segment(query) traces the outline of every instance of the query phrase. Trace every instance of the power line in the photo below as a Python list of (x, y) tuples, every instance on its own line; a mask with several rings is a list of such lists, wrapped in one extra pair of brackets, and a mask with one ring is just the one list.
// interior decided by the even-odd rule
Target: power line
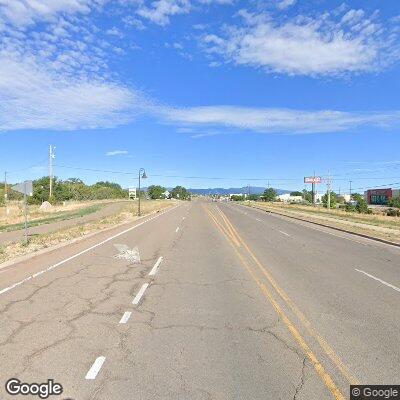
[[(221, 180), (229, 180), (252, 181), (296, 181), (303, 180), (305, 177), (291, 178), (237, 178), (229, 177), (191, 176), (173, 175), (155, 174), (151, 174), (151, 176), (156, 177), (172, 178), (193, 179)], [(88, 171), (95, 172), (101, 172), (114, 174), (131, 175), (135, 175), (136, 177), (136, 172), (132, 172), (113, 170), (106, 170), (90, 168), (78, 167), (66, 165), (53, 164), (60, 168)], [(353, 179), (360, 180), (373, 180), (400, 179), (400, 177), (372, 177), (357, 177)], [(335, 178), (334, 181), (348, 181), (350, 178)], [(331, 178), (335, 175), (331, 175)], [(324, 179), (327, 178), (323, 176)]]

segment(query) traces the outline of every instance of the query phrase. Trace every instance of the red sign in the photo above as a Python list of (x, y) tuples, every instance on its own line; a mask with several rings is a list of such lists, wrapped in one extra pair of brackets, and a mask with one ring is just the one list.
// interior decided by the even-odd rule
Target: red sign
[(317, 183), (317, 184), (322, 182), (322, 178), (318, 176), (312, 176), (310, 177), (305, 177), (304, 179), (304, 183)]

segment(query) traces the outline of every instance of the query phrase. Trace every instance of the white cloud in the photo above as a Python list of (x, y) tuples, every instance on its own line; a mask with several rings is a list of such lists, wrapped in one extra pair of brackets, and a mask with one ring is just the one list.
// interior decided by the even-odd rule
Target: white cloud
[[(99, 35), (99, 30), (85, 15), (75, 19), (74, 13), (87, 13), (94, 7), (98, 7), (108, 0), (0, 0), (0, 20), (7, 24), (7, 29), (0, 34), (0, 131), (23, 129), (73, 130), (111, 127), (131, 120), (145, 108), (146, 101), (139, 93), (117, 82), (108, 69), (108, 57), (112, 54), (123, 54), (125, 50), (118, 46), (111, 45)], [(117, 28), (113, 28), (107, 33), (120, 36)]]
[(0, 3), (0, 19), (18, 27), (25, 27), (39, 21), (50, 21), (59, 13), (72, 14), (77, 12), (84, 13), (88, 13), (92, 7), (99, 5), (102, 2), (99, 0), (2, 0)]
[(280, 9), (285, 9), (293, 5), (298, 1), (296, 0), (280, 0), (279, 2), (278, 0), (277, 7)]
[(157, 0), (152, 2), (150, 7), (143, 5), (140, 6), (137, 11), (137, 14), (146, 19), (148, 19), (154, 23), (160, 25), (167, 25), (170, 21), (169, 17), (174, 15), (181, 14), (187, 14), (190, 10), (190, 4), (189, 0)]
[(59, 74), (39, 64), (33, 59), (14, 60), (3, 56), (0, 52), (0, 130), (37, 129), (69, 130), (74, 129), (89, 129), (103, 127), (109, 127), (125, 123), (134, 117), (136, 108), (139, 101), (137, 96), (132, 91), (117, 84), (89, 78), (74, 78), (64, 74)]
[(127, 155), (129, 152), (125, 150), (114, 150), (112, 151), (108, 151), (106, 154), (106, 156), (110, 156), (123, 155)]
[(341, 21), (333, 21), (328, 13), (315, 18), (300, 16), (289, 20), (279, 21), (267, 15), (254, 15), (242, 10), (238, 13), (244, 19), (244, 25), (227, 27), (222, 35), (206, 34), (202, 36), (202, 45), (208, 54), (222, 57), (237, 64), (263, 68), (266, 72), (316, 76), (321, 75), (338, 75), (379, 70), (400, 58), (400, 54), (398, 37), (392, 31), (385, 31), (378, 23), (374, 22), (376, 14), (367, 19), (362, 10), (350, 10), (342, 17)]
[(161, 115), (166, 122), (180, 125), (184, 127), (219, 127), (232, 128), (240, 130), (247, 130), (265, 133), (303, 134), (310, 133), (318, 133), (348, 131), (365, 126), (373, 126), (382, 128), (400, 126), (400, 112), (353, 113), (329, 110), (313, 111), (267, 108), (250, 108), (230, 106), (202, 106), (204, 107), (181, 108), (166, 108), (161, 111)]
[(114, 26), (106, 31), (106, 34), (120, 38), (120, 39), (124, 37), (123, 33), (116, 27)]

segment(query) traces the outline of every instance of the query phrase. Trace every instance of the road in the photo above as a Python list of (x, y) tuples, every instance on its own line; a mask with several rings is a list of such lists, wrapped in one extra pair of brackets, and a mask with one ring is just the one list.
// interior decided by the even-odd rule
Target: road
[(82, 400), (91, 399), (272, 399), (349, 399), (349, 383), (380, 384), (400, 383), (400, 326), (400, 249), (238, 205), (192, 201), (135, 222), (130, 226), (118, 227), (63, 248), (0, 270), (0, 399), (39, 398), (34, 396), (11, 396), (5, 392), (5, 382), (14, 376), (24, 382), (46, 382), (50, 377), (63, 386), (63, 395), (49, 398)]
[[(118, 201), (107, 204), (102, 204), (100, 209), (92, 213), (81, 216), (39, 225), (28, 228), (28, 235), (33, 236), (41, 234), (45, 234), (55, 232), (67, 228), (93, 221), (96, 221), (109, 216), (116, 214), (122, 210), (129, 202), (126, 200), (124, 201)], [(6, 232), (0, 232), (0, 245), (12, 242), (18, 242), (24, 239), (24, 230), (22, 229)]]

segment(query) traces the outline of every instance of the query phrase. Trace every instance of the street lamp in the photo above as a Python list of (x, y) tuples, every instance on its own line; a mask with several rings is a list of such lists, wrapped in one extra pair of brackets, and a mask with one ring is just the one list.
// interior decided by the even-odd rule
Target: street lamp
[(139, 192), (138, 197), (139, 195), (138, 202), (138, 215), (140, 218), (141, 214), (141, 200), (140, 196), (141, 184), (141, 179), (146, 179), (147, 177), (146, 173), (144, 168), (140, 168), (138, 174), (138, 180)]

